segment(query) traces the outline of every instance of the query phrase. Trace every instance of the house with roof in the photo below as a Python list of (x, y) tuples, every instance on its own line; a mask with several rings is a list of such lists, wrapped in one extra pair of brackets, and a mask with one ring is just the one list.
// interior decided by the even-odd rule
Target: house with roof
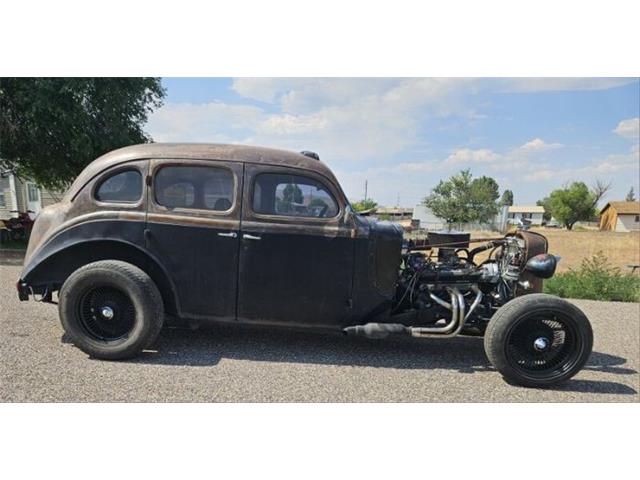
[(544, 212), (544, 208), (540, 206), (512, 205), (508, 209), (507, 223), (511, 224), (515, 224), (519, 223), (521, 219), (532, 225), (542, 225)]
[(12, 173), (8, 172), (0, 172), (0, 220), (5, 220), (18, 217), (20, 213), (28, 213), (33, 218), (45, 206), (58, 202), (63, 195), (58, 192), (52, 192), (39, 187), (36, 183), (19, 177)]
[(620, 232), (640, 231), (640, 202), (636, 201), (613, 201), (608, 203), (600, 210), (600, 230), (606, 230)]

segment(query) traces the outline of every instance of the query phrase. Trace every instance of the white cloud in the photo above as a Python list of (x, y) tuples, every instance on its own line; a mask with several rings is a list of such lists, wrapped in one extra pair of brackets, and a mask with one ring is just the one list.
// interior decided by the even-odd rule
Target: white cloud
[(562, 147), (563, 145), (559, 143), (548, 143), (538, 137), (532, 140), (527, 142), (521, 146), (516, 149), (513, 153), (529, 154), (531, 153), (547, 151), (557, 149)]
[(469, 119), (480, 120), (485, 116), (468, 107), (463, 100), (464, 96), (473, 90), (473, 79), (420, 78), (416, 79), (392, 79), (328, 78), (286, 79), (244, 78), (234, 80), (232, 88), (241, 95), (275, 105), (278, 113), (269, 114), (247, 141), (270, 144), (275, 141), (284, 147), (293, 146), (321, 150), (323, 155), (334, 156), (341, 160), (351, 159), (355, 160), (387, 157), (396, 154), (409, 147), (415, 147), (425, 142), (425, 138), (418, 138), (417, 131), (424, 116), (446, 116), (457, 115)]
[(328, 124), (327, 119), (321, 115), (300, 116), (296, 116), (288, 114), (270, 116), (258, 125), (257, 132), (269, 135), (284, 135), (288, 136), (313, 132), (318, 132), (326, 128)]
[[(311, 149), (336, 162), (390, 158), (407, 150), (421, 148), (429, 139), (418, 133), (425, 118), (456, 116), (470, 122), (483, 120), (487, 115), (471, 106), (469, 95), (510, 89), (595, 88), (606, 88), (619, 83), (619, 79), (506, 79), (434, 78), (239, 78), (233, 80), (232, 89), (243, 97), (266, 103), (263, 107), (224, 103), (186, 104), (169, 103), (151, 115), (148, 130), (156, 141), (217, 141), (240, 142), (294, 149)], [(453, 153), (451, 163), (490, 162), (495, 159), (486, 151)], [(522, 155), (559, 148), (560, 144), (533, 139), (513, 153)]]
[(524, 179), (527, 181), (534, 182), (538, 181), (549, 180), (553, 178), (557, 175), (553, 170), (549, 169), (539, 169), (530, 172), (524, 175)]
[(391, 169), (391, 171), (412, 173), (423, 173), (432, 172), (440, 170), (441, 162), (435, 161), (424, 161), (420, 162), (404, 162), (399, 164), (395, 167)]
[(307, 113), (326, 107), (349, 104), (358, 99), (372, 95), (377, 96), (382, 95), (400, 81), (396, 79), (362, 78), (238, 78), (233, 80), (232, 89), (242, 96), (267, 103), (277, 104), (281, 107), (283, 112), (300, 114)]
[(411, 105), (446, 96), (457, 90), (463, 90), (468, 94), (483, 92), (526, 92), (559, 91), (602, 90), (626, 85), (638, 81), (632, 78), (509, 78), (495, 79), (473, 78), (406, 78), (402, 79), (386, 78), (237, 78), (233, 80), (232, 89), (242, 96), (264, 102), (282, 104), (286, 111), (303, 111), (311, 105), (337, 105), (349, 103), (355, 98), (372, 95), (385, 95), (390, 102), (397, 104), (408, 101)]
[(530, 92), (555, 91), (603, 90), (623, 86), (637, 81), (637, 79), (629, 78), (578, 78), (565, 77), (561, 78), (512, 78), (500, 80), (503, 85), (503, 90), (507, 92)]
[(195, 104), (181, 104), (169, 103), (150, 116), (148, 130), (156, 141), (227, 141), (276, 146), (297, 150), (302, 149), (316, 150), (324, 157), (339, 161), (384, 159), (425, 143), (426, 139), (418, 137), (417, 131), (425, 115), (460, 115), (466, 118), (480, 118), (481, 114), (469, 109), (460, 98), (466, 89), (460, 87), (468, 79), (362, 79), (300, 78), (296, 79), (276, 78), (247, 78), (234, 80), (232, 87), (240, 95), (272, 105), (277, 108), (217, 103)]
[(591, 180), (600, 179), (607, 181), (615, 179), (614, 183), (619, 185), (621, 183), (625, 184), (625, 179), (630, 178), (632, 182), (637, 179), (640, 172), (640, 159), (638, 155), (637, 147), (632, 147), (628, 154), (607, 154), (604, 159), (596, 159), (584, 165), (570, 168), (549, 168), (548, 165), (535, 166), (524, 176), (525, 180), (534, 182), (541, 181), (554, 180), (561, 183), (579, 180), (587, 181)]
[(490, 164), (500, 160), (502, 156), (489, 149), (480, 149), (474, 150), (465, 148), (456, 150), (445, 160), (445, 163), (453, 165), (476, 163), (481, 163)]
[(620, 121), (617, 127), (612, 131), (621, 137), (633, 140), (640, 141), (640, 117), (632, 118)]
[(586, 172), (599, 173), (606, 173), (623, 171), (636, 172), (636, 179), (640, 173), (640, 153), (637, 145), (634, 145), (627, 154), (608, 154), (603, 161), (584, 167)]
[(221, 103), (213, 102), (200, 104), (180, 103), (168, 103), (150, 116), (147, 128), (155, 142), (237, 142), (242, 132), (254, 131), (265, 117), (264, 111), (256, 107), (244, 105), (232, 105)]
[(267, 103), (271, 103), (275, 101), (277, 97), (287, 91), (297, 88), (314, 79), (277, 78), (237, 78), (233, 80), (232, 89), (242, 96)]

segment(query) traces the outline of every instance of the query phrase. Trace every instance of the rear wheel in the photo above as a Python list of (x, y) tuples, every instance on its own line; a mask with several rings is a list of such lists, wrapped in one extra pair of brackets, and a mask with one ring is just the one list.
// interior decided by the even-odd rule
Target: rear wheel
[(509, 382), (530, 387), (548, 387), (564, 381), (572, 377), (584, 366), (592, 350), (593, 336), (591, 325), (585, 315), (571, 303), (553, 296), (542, 294), (532, 294), (514, 299), (499, 310), (490, 321), (485, 334), (485, 351), (492, 364)]
[(59, 312), (63, 328), (78, 348), (93, 357), (113, 360), (131, 358), (153, 343), (161, 329), (163, 322), (163, 302), (157, 287), (148, 275), (137, 267), (122, 261), (107, 260), (89, 264), (75, 271), (66, 281), (60, 290)]

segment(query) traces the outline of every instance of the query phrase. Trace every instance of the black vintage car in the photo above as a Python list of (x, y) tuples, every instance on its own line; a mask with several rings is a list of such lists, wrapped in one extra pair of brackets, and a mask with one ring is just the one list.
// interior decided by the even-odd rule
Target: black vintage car
[(348, 334), (381, 337), (404, 334), (419, 337), (484, 335), (487, 357), (508, 381), (528, 386), (548, 386), (570, 378), (583, 367), (592, 349), (592, 330), (584, 314), (569, 302), (540, 293), (543, 279), (554, 274), (557, 258), (547, 253), (546, 238), (525, 230), (475, 243), (466, 233), (433, 233), (420, 244), (403, 241), (402, 228), (392, 223), (375, 221), (354, 213), (332, 171), (312, 152), (295, 153), (256, 147), (221, 145), (151, 144), (124, 148), (102, 156), (85, 168), (59, 203), (43, 209), (36, 219), (18, 286), (19, 299), (52, 302), (57, 291), (61, 323), (75, 345), (93, 357), (112, 360), (132, 357), (154, 342), (167, 315), (195, 322), (231, 322), (341, 330)]

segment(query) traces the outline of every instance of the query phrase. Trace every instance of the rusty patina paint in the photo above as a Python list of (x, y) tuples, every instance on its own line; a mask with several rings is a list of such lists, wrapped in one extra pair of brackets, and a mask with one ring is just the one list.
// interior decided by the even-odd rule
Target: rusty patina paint
[(64, 198), (71, 199), (95, 176), (106, 169), (119, 164), (141, 159), (188, 159), (217, 160), (291, 167), (296, 167), (309, 171), (315, 171), (331, 181), (334, 186), (341, 190), (337, 180), (331, 171), (323, 162), (298, 153), (283, 150), (261, 147), (221, 144), (201, 144), (154, 143), (125, 147), (108, 153), (98, 158), (88, 165), (72, 184)]

